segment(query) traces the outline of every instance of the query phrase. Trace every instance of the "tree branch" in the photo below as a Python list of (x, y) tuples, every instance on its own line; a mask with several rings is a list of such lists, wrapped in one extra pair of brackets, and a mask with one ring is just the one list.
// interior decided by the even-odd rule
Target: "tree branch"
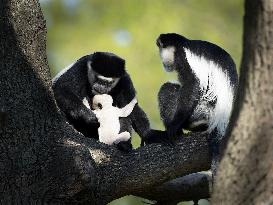
[[(122, 153), (112, 146), (108, 146), (94, 141), (86, 138), (81, 139), (67, 140), (63, 143), (70, 146), (78, 147), (78, 149), (88, 149), (89, 152), (95, 163), (92, 169), (95, 168), (96, 178), (96, 198), (99, 199), (99, 204), (105, 204), (120, 197), (131, 194), (136, 195), (140, 195), (148, 190), (151, 190), (155, 187), (169, 180), (195, 172), (210, 169), (210, 160), (207, 141), (205, 136), (195, 136), (191, 136), (180, 139), (179, 143), (173, 147), (165, 146), (158, 144), (149, 145), (135, 150), (128, 154)], [(207, 187), (199, 187), (196, 191), (200, 190), (203, 194), (207, 192)], [(191, 181), (193, 184), (191, 186), (197, 188), (196, 181)], [(88, 175), (88, 170), (83, 174)], [(89, 186), (94, 187), (94, 183)], [(190, 185), (190, 181), (187, 184)]]
[[(158, 145), (151, 145), (140, 148), (128, 155), (120, 155), (111, 154), (111, 161), (106, 164), (99, 165), (101, 181), (103, 185), (99, 187), (102, 189), (101, 193), (110, 193), (115, 199), (125, 195), (139, 193), (150, 189), (172, 179), (192, 173), (210, 169), (210, 160), (207, 141), (204, 136), (192, 136), (180, 140), (179, 144), (173, 147)], [(102, 196), (106, 201), (108, 196)]]
[(176, 204), (182, 201), (197, 201), (201, 199), (206, 199), (210, 197), (210, 193), (212, 185), (212, 181), (211, 172), (202, 172), (198, 173), (195, 173), (182, 177), (177, 178), (161, 185), (150, 190), (145, 190), (145, 192), (139, 194), (139, 196), (143, 197), (148, 199), (157, 201), (158, 204)]

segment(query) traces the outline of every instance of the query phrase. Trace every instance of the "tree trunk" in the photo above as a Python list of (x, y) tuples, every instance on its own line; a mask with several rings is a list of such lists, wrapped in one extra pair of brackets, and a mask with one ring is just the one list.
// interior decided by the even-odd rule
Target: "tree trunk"
[(272, 81), (273, 77), (273, 0), (245, 0), (243, 56), (240, 73), (240, 81), (239, 100), (240, 104), (237, 108), (235, 112), (240, 114), (235, 127), (233, 130), (225, 155), (221, 163), (214, 194), (213, 195), (213, 204), (229, 205), (232, 204), (249, 204), (266, 205), (273, 204), (273, 85)]

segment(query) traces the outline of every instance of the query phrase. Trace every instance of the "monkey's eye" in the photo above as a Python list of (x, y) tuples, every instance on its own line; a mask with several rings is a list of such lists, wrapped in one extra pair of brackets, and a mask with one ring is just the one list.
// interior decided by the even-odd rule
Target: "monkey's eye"
[(102, 109), (102, 105), (103, 104), (99, 103), (98, 104), (99, 109)]

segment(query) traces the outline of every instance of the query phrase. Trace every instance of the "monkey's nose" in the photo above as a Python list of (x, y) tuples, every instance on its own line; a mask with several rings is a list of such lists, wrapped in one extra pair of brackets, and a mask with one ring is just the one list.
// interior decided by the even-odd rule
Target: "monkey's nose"
[(157, 38), (156, 43), (156, 44), (160, 49), (163, 45), (161, 41), (160, 38), (161, 37)]

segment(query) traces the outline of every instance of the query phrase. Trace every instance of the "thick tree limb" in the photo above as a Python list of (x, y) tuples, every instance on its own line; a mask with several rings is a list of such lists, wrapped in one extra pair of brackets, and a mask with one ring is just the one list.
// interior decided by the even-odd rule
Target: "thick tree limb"
[[(186, 175), (191, 173), (209, 169), (210, 167), (210, 161), (207, 141), (205, 137), (195, 136), (182, 139), (178, 146), (173, 147), (169, 147), (158, 145), (152, 145), (137, 149), (134, 153), (127, 155), (128, 154), (122, 156), (113, 154), (111, 156), (111, 163), (99, 167), (101, 171), (102, 180), (99, 180), (105, 183), (101, 188), (106, 190), (101, 193), (111, 193), (112, 196), (120, 197), (129, 194), (141, 192), (151, 189), (151, 188), (164, 182), (177, 177)], [(120, 172), (122, 169), (122, 175)], [(108, 196), (102, 196), (106, 198)]]
[[(206, 136), (191, 136), (183, 138), (175, 147), (169, 147), (156, 144), (143, 147), (128, 154), (121, 153), (117, 149), (99, 143), (92, 139), (85, 138), (66, 123), (57, 108), (52, 91), (49, 70), (46, 58), (45, 42), (46, 36), (45, 23), (38, 2), (34, 0), (25, 1), (21, 0), (3, 0), (0, 5), (0, 74), (1, 78), (0, 85), (0, 115), (0, 204), (16, 203), (27, 204), (42, 204), (46, 203), (53, 204), (73, 203), (78, 204), (88, 203), (93, 204), (105, 204), (124, 195), (141, 193), (172, 179), (192, 173), (210, 169), (210, 160)], [(204, 194), (208, 188), (204, 187)]]
[(210, 197), (210, 193), (212, 185), (212, 178), (210, 172), (201, 172), (199, 173), (195, 173), (182, 177), (172, 180), (163, 184), (158, 187), (155, 187), (150, 190), (147, 190), (143, 193), (138, 195), (148, 199), (157, 201), (157, 203), (162, 204), (176, 204), (182, 201), (191, 201), (189, 200), (197, 201), (201, 199), (206, 199)]

